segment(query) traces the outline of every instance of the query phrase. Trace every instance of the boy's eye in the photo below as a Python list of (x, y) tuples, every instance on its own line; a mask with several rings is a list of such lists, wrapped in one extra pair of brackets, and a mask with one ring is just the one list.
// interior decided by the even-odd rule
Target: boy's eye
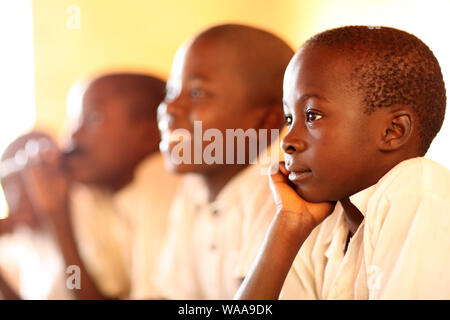
[(205, 97), (207, 94), (205, 90), (197, 88), (192, 88), (189, 93), (191, 98), (197, 99)]
[(292, 124), (292, 116), (288, 115), (285, 115), (285, 121), (288, 127)]
[(93, 112), (86, 115), (84, 123), (89, 127), (92, 127), (96, 126), (101, 123), (103, 119), (102, 115), (96, 112)]
[(319, 120), (323, 117), (322, 115), (316, 112), (312, 111), (307, 111), (306, 114), (306, 121), (311, 123), (312, 122)]

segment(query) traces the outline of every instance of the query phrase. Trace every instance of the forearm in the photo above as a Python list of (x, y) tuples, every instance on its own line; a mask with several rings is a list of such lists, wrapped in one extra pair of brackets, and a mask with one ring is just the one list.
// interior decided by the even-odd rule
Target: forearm
[(79, 267), (81, 279), (80, 280), (81, 288), (73, 290), (76, 298), (85, 300), (90, 299), (94, 300), (97, 299), (112, 299), (102, 294), (96, 285), (86, 268), (79, 253), (75, 239), (69, 213), (65, 212), (65, 213), (60, 212), (54, 219), (59, 221), (54, 221), (54, 233), (61, 250), (66, 266), (74, 265)]
[(9, 300), (19, 300), (22, 298), (14, 291), (16, 290), (12, 289), (6, 280), (0, 272), (0, 291), (4, 299)]
[(234, 298), (245, 300), (269, 300), (278, 299), (280, 293), (285, 280), (299, 249), (310, 233), (313, 230), (305, 224), (299, 228), (293, 225), (287, 214), (277, 214), (269, 229), (266, 239), (257, 258), (252, 267)]

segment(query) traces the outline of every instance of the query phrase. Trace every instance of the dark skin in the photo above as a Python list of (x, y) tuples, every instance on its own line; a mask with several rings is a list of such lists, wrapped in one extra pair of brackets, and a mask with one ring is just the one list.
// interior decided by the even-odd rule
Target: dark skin
[[(176, 129), (185, 129), (193, 136), (194, 121), (202, 121), (203, 132), (211, 128), (218, 129), (224, 138), (226, 129), (235, 129), (240, 128), (245, 131), (250, 128), (261, 129), (281, 128), (282, 122), (281, 105), (274, 105), (261, 107), (250, 102), (249, 97), (246, 91), (247, 86), (242, 74), (246, 71), (239, 68), (236, 55), (228, 50), (226, 44), (211, 38), (200, 38), (180, 49), (174, 61), (172, 73), (167, 86), (168, 95), (158, 110), (162, 136), (168, 135)], [(170, 155), (178, 141), (168, 142), (168, 149), (161, 149), (172, 172), (185, 173), (189, 172), (201, 175), (209, 189), (209, 198), (212, 202), (227, 183), (231, 179), (248, 165), (248, 158), (245, 164), (206, 164), (202, 160), (202, 164), (176, 164), (171, 161)], [(209, 142), (204, 142), (202, 146), (202, 154)], [(223, 154), (225, 158), (228, 151), (224, 145)], [(192, 158), (194, 154), (192, 142), (191, 147)]]
[(100, 291), (86, 269), (77, 248), (70, 217), (69, 200), (70, 179), (108, 190), (114, 193), (120, 190), (132, 181), (136, 167), (146, 156), (158, 151), (159, 135), (155, 118), (133, 118), (129, 105), (135, 101), (126, 96), (115, 96), (115, 90), (118, 81), (110, 78), (92, 82), (88, 87), (83, 98), (83, 107), (78, 129), (72, 134), (73, 152), (68, 156), (64, 157), (59, 149), (53, 148), (46, 152), (40, 152), (36, 158), (31, 160), (24, 176), (30, 196), (37, 210), (47, 215), (52, 222), (53, 230), (61, 249), (66, 265), (76, 265), (80, 267), (81, 273), (81, 289), (73, 291), (78, 299), (115, 299), (119, 297), (107, 297)]
[(133, 179), (135, 167), (147, 156), (158, 150), (159, 136), (156, 119), (134, 119), (131, 114), (129, 104), (133, 103), (134, 99), (128, 95), (123, 96), (116, 94), (117, 88), (121, 84), (113, 79), (100, 79), (90, 84), (83, 96), (83, 105), (78, 128), (73, 132), (72, 137), (74, 152), (67, 159), (68, 171), (75, 181), (110, 189), (114, 191), (121, 189)]
[(418, 151), (419, 142), (416, 127), (417, 119), (409, 106), (394, 106), (377, 110), (370, 115), (365, 114), (361, 96), (348, 85), (352, 68), (345, 58), (334, 51), (321, 47), (301, 49), (292, 60), (286, 71), (284, 82), (284, 106), (287, 125), (289, 130), (282, 142), (286, 163), (282, 162), (270, 177), (272, 192), (277, 204), (277, 213), (267, 234), (265, 243), (251, 271), (236, 295), (236, 299), (277, 299), (289, 270), (301, 246), (313, 229), (332, 213), (336, 201), (340, 201), (344, 209), (345, 218), (351, 234), (355, 233), (363, 219), (362, 215), (349, 200), (350, 196), (374, 184), (393, 167), (401, 161), (420, 155)]
[(20, 300), (21, 298), (19, 294), (12, 288), (11, 287), (6, 279), (5, 280), (1, 273), (0, 276), (0, 291), (2, 295), (5, 300)]

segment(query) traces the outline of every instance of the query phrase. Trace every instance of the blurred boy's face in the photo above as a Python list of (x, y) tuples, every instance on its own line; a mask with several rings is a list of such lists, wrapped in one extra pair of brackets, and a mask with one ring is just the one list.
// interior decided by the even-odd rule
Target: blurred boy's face
[[(256, 129), (260, 120), (256, 115), (255, 109), (250, 106), (245, 84), (241, 75), (244, 71), (237, 66), (237, 61), (231, 50), (227, 50), (226, 45), (209, 40), (200, 39), (190, 46), (179, 50), (174, 61), (171, 75), (167, 85), (167, 96), (158, 109), (158, 113), (162, 138), (167, 147), (161, 149), (171, 170), (178, 173), (192, 172), (203, 173), (213, 170), (222, 165), (218, 164), (206, 165), (202, 159), (202, 164), (175, 163), (171, 157), (174, 147), (179, 143), (179, 139), (173, 138), (174, 131), (178, 129), (186, 129), (192, 138), (194, 137), (194, 121), (202, 121), (202, 132), (214, 128), (219, 130), (224, 138), (224, 146), (226, 129), (234, 129), (241, 128), (245, 131), (250, 128)], [(193, 142), (184, 139), (190, 144), (192, 160), (194, 156)], [(202, 155), (205, 148), (210, 142), (203, 142), (201, 147)], [(224, 159), (227, 152), (224, 147)]]
[(292, 59), (286, 71), (284, 82), (284, 110), (288, 128), (288, 132), (281, 145), (285, 153), (286, 167), (290, 172), (289, 179), (295, 186), (298, 193), (307, 201), (316, 202), (340, 200), (372, 185), (373, 172), (377, 164), (376, 135), (377, 111), (369, 116), (363, 113), (364, 109), (360, 95), (351, 88), (350, 83), (351, 66), (339, 53), (323, 47), (314, 47), (302, 50)]
[(88, 184), (107, 185), (114, 184), (116, 180), (136, 164), (136, 158), (142, 153), (143, 147), (141, 124), (132, 117), (126, 98), (118, 96), (114, 92), (115, 88), (111, 82), (101, 80), (91, 85), (84, 94), (82, 112), (77, 130), (72, 135), (74, 153), (68, 157), (67, 163), (72, 177), (77, 181)]

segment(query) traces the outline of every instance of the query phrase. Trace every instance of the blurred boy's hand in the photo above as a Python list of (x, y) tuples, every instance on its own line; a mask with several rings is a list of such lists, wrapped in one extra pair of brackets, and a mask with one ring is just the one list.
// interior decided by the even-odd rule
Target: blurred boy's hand
[(67, 212), (69, 185), (69, 180), (62, 170), (61, 153), (55, 145), (52, 145), (44, 150), (39, 150), (34, 154), (28, 156), (28, 160), (26, 168), (22, 171), (22, 177), (29, 197), (35, 210), (46, 218), (52, 221), (59, 218)]
[(4, 219), (0, 219), (0, 236), (2, 236), (4, 234), (10, 233), (12, 230), (11, 225), (8, 220), (8, 218), (2, 218)]
[(14, 217), (10, 216), (7, 217), (2, 219), (0, 219), (0, 236), (11, 233), (15, 230), (18, 225), (23, 224), (23, 223), (24, 222), (20, 221)]
[(334, 210), (335, 204), (330, 202), (316, 203), (311, 203), (306, 201), (300, 197), (290, 184), (288, 177), (289, 173), (285, 167), (285, 163), (282, 161), (270, 167), (270, 178), (269, 178), (271, 190), (277, 207), (277, 213), (285, 216), (289, 221), (294, 228), (298, 227), (304, 230), (306, 224), (311, 230), (325, 219)]

